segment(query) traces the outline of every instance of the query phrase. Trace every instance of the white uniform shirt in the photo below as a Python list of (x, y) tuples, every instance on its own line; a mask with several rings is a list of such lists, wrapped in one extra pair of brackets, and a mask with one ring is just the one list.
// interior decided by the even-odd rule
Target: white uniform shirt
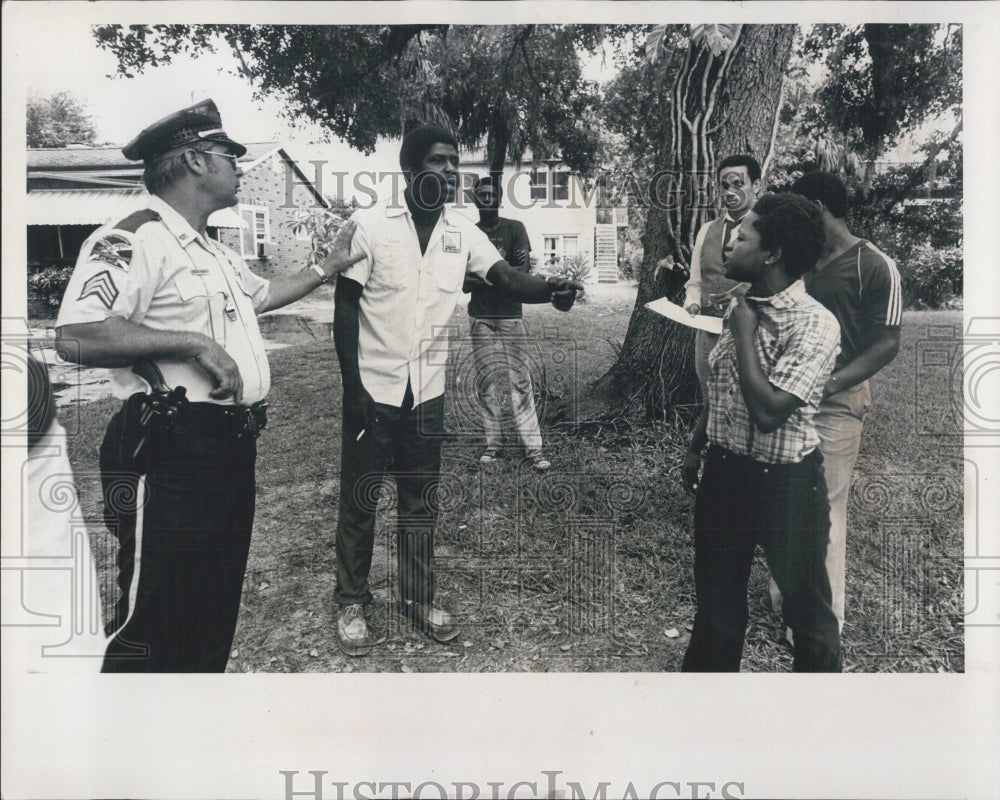
[[(178, 212), (161, 199), (153, 195), (146, 206), (161, 218), (143, 224), (133, 233), (106, 225), (96, 231), (84, 244), (64, 296), (56, 326), (98, 322), (115, 316), (157, 331), (199, 332), (215, 340), (238, 364), (243, 382), (243, 403), (248, 405), (265, 398), (270, 388), (269, 367), (255, 312), (265, 304), (270, 283), (251, 272), (239, 256), (216, 241), (201, 237)], [(156, 359), (168, 387), (185, 386), (189, 401), (234, 404), (233, 397), (218, 402), (207, 394), (214, 387), (207, 373), (193, 361)], [(148, 391), (148, 385), (128, 368), (111, 370), (113, 395), (123, 400), (137, 391)]]
[(444, 394), (449, 324), (467, 272), (485, 280), (486, 272), (503, 258), (486, 236), (472, 221), (448, 206), (442, 211), (423, 256), (411, 214), (401, 194), (393, 201), (357, 211), (351, 217), (357, 224), (350, 251), (367, 255), (343, 274), (364, 287), (359, 306), (359, 364), (362, 383), (375, 402), (398, 407), (402, 404), (408, 380), (414, 396), (414, 406)]

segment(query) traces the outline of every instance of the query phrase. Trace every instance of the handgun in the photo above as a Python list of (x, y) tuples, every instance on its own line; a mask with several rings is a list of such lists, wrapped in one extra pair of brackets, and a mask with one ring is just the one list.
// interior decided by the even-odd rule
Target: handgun
[(132, 371), (148, 383), (153, 391), (147, 396), (139, 417), (139, 428), (141, 435), (132, 454), (133, 461), (137, 462), (148, 441), (160, 431), (170, 429), (186, 404), (186, 387), (180, 386), (172, 389), (167, 386), (161, 371), (155, 363), (148, 359), (140, 359), (133, 364)]

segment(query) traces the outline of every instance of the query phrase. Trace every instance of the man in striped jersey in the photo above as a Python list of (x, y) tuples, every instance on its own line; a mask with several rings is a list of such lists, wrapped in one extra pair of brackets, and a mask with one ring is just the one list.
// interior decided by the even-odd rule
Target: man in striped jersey
[[(868, 379), (892, 361), (899, 349), (902, 314), (901, 279), (894, 261), (870, 242), (853, 234), (846, 225), (847, 191), (842, 179), (830, 172), (807, 173), (794, 183), (791, 190), (815, 202), (822, 214), (825, 236), (825, 247), (814, 269), (804, 275), (807, 291), (833, 313), (841, 326), (841, 348), (833, 371), (824, 388), (823, 399), (814, 420), (819, 435), (831, 512), (830, 542), (826, 560), (836, 615), (842, 629), (845, 609), (847, 505), (851, 477), (860, 446), (863, 424), (872, 402)], [(773, 580), (770, 589), (776, 608), (781, 601)]]

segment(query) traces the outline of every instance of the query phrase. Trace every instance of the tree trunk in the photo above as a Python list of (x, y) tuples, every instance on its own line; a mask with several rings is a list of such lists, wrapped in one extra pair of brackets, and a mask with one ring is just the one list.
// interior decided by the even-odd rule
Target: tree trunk
[[(611, 369), (588, 390), (579, 407), (579, 421), (586, 423), (638, 417), (668, 419), (697, 400), (697, 384), (693, 364), (693, 331), (643, 308), (646, 303), (663, 296), (680, 303), (698, 227), (715, 217), (716, 162), (729, 154), (751, 153), (766, 167), (770, 155), (780, 102), (782, 82), (795, 31), (794, 25), (740, 26), (729, 49), (715, 56), (703, 42), (693, 40), (669, 94), (663, 97), (663, 113), (672, 115), (671, 132), (666, 147), (669, 163), (663, 165), (673, 176), (660, 182), (647, 216), (637, 299), (619, 357)], [(684, 190), (680, 202), (669, 203), (665, 189), (669, 183), (673, 191)]]

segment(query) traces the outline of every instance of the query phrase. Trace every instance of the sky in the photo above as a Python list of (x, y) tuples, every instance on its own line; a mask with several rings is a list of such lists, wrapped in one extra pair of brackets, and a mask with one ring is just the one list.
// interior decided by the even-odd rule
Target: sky
[[(114, 77), (117, 62), (112, 54), (98, 47), (87, 24), (70, 19), (60, 19), (17, 43), (12, 59), (30, 91), (45, 95), (67, 90), (74, 94), (92, 116), (101, 143), (124, 145), (146, 125), (178, 109), (205, 98), (213, 98), (220, 110), (227, 133), (239, 142), (278, 142), (286, 146), (291, 156), (302, 163), (310, 178), (314, 171), (304, 163), (316, 158), (328, 161), (330, 171), (355, 173), (364, 170), (387, 173), (398, 169), (398, 141), (381, 141), (373, 154), (367, 156), (339, 140), (323, 143), (323, 129), (312, 122), (296, 127), (281, 117), (282, 104), (274, 98), (254, 99), (251, 85), (236, 75), (236, 59), (228, 52), (208, 53), (197, 58), (178, 56), (171, 65), (149, 69), (131, 78)], [(606, 64), (598, 57), (587, 61), (584, 76), (598, 81), (610, 78), (610, 57)], [(345, 184), (345, 194), (351, 197), (350, 182)], [(73, 53), (72, 61), (66, 60), (65, 53)]]
[[(133, 78), (113, 77), (117, 63), (113, 55), (98, 48), (87, 25), (71, 20), (57, 20), (34, 36), (19, 40), (11, 57), (16, 71), (22, 73), (27, 90), (46, 95), (62, 91), (72, 92), (92, 116), (100, 142), (123, 146), (143, 128), (171, 112), (206, 98), (212, 98), (219, 107), (227, 133), (239, 142), (278, 142), (287, 146), (292, 157), (302, 162), (312, 159), (327, 159), (339, 171), (390, 171), (398, 169), (398, 143), (382, 142), (373, 155), (367, 156), (338, 140), (322, 145), (323, 131), (315, 123), (294, 127), (281, 117), (282, 104), (274, 99), (254, 100), (251, 84), (235, 75), (235, 58), (228, 53), (207, 54), (198, 58), (179, 57), (170, 65), (149, 69)], [(64, 55), (73, 52), (72, 62)]]

